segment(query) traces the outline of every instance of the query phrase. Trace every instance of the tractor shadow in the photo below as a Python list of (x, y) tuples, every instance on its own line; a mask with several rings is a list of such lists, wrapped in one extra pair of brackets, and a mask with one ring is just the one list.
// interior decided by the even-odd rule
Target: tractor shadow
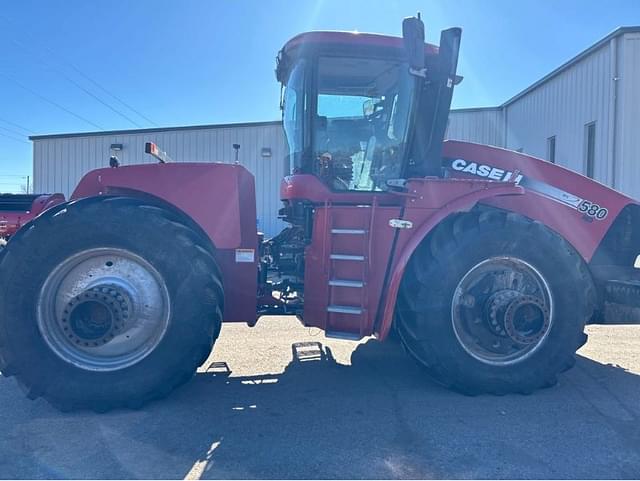
[(319, 342), (294, 343), (291, 360), (282, 373), (236, 376), (224, 361), (210, 363), (195, 379), (168, 398), (138, 411), (121, 411), (99, 416), (88, 413), (59, 414), (46, 406), (39, 408), (39, 430), (26, 430), (27, 444), (36, 444), (37, 450), (22, 453), (30, 463), (20, 474), (5, 468), (0, 455), (0, 477), (8, 477), (163, 478), (371, 478), (637, 478), (640, 474), (640, 377), (619, 367), (601, 364), (580, 356), (576, 367), (562, 376), (558, 386), (529, 395), (467, 397), (447, 390), (426, 379), (421, 367), (407, 357), (396, 342), (379, 343), (372, 340), (360, 345), (351, 355), (351, 366), (336, 362), (329, 347)]
[[(146, 429), (138, 441), (173, 438), (171, 452), (181, 460), (189, 460), (188, 467), (153, 476), (216, 478), (530, 478), (591, 478), (596, 477), (637, 478), (640, 473), (640, 412), (636, 402), (640, 397), (640, 377), (619, 368), (605, 365), (580, 357), (577, 367), (562, 377), (558, 386), (532, 395), (466, 397), (449, 391), (426, 379), (423, 369), (405, 355), (399, 344), (367, 341), (352, 353), (351, 365), (337, 364), (329, 347), (317, 342), (294, 343), (291, 362), (281, 374), (234, 377), (225, 362), (213, 363), (167, 405), (157, 404), (152, 408), (163, 419), (150, 434)], [(176, 409), (185, 404), (190, 407), (188, 416), (175, 416)]]

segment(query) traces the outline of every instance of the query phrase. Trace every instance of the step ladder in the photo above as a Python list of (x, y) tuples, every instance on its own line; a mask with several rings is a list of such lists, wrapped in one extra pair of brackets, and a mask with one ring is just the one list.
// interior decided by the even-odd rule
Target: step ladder
[[(335, 226), (332, 211), (329, 205), (325, 214), (328, 257), (327, 268), (328, 289), (327, 316), (325, 335), (332, 338), (358, 340), (363, 337), (363, 329), (367, 324), (369, 314), (367, 282), (370, 270), (371, 242), (371, 231), (373, 223), (376, 201), (368, 209), (368, 216), (362, 224), (367, 224), (366, 228), (356, 227)], [(357, 273), (346, 278), (336, 275), (339, 265), (345, 263), (351, 263), (351, 272)], [(340, 248), (335, 246), (337, 239), (343, 242), (351, 242), (350, 253), (340, 252)], [(347, 327), (338, 318), (353, 317), (353, 322), (349, 322)], [(346, 298), (352, 299), (349, 303), (337, 303), (336, 298)], [(358, 327), (357, 331), (353, 328), (356, 323)]]

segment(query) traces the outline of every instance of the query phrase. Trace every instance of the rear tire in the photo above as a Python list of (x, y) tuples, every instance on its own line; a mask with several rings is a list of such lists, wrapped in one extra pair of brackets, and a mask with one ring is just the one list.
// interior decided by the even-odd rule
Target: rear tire
[(0, 268), (0, 369), (5, 376), (14, 375), (29, 398), (43, 397), (61, 410), (90, 409), (101, 412), (120, 407), (136, 408), (151, 400), (165, 396), (179, 385), (187, 381), (207, 358), (219, 333), (222, 319), (223, 293), (220, 275), (210, 243), (180, 220), (174, 213), (141, 200), (123, 197), (101, 197), (72, 202), (61, 207), (54, 214), (39, 216), (12, 239), (2, 253)]
[(592, 279), (581, 257), (566, 241), (540, 223), (515, 214), (492, 209), (453, 216), (442, 223), (422, 244), (413, 255), (402, 283), (396, 313), (399, 334), (407, 350), (424, 366), (435, 380), (448, 387), (467, 394), (494, 393), (526, 393), (555, 384), (557, 374), (571, 367), (575, 361), (575, 353), (587, 340), (583, 327), (593, 314), (595, 303), (595, 292)]

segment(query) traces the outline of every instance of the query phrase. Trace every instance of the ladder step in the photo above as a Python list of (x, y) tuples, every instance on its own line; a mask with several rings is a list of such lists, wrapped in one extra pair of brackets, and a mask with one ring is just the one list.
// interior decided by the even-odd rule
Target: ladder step
[(333, 305), (327, 306), (327, 312), (334, 313), (348, 314), (352, 314), (357, 315), (362, 314), (363, 310), (359, 307), (347, 306)]
[(354, 229), (338, 228), (334, 228), (330, 230), (332, 234), (345, 234), (362, 235), (366, 234), (367, 231), (363, 229)]
[(363, 336), (357, 333), (342, 332), (336, 331), (325, 331), (325, 337), (330, 338), (345, 340), (357, 341), (361, 340)]
[(331, 254), (330, 257), (331, 260), (341, 260), (360, 261), (364, 261), (366, 256), (358, 255), (336, 254)]
[(329, 285), (332, 286), (339, 287), (343, 287), (362, 288), (364, 285), (363, 281), (352, 280), (332, 279), (330, 280), (329, 281)]

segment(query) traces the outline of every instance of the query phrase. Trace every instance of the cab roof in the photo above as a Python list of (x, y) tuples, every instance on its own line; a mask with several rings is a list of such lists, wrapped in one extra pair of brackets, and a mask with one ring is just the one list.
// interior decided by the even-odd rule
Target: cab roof
[[(313, 31), (299, 34), (288, 41), (283, 47), (283, 51), (287, 52), (295, 48), (303, 45), (307, 46), (336, 45), (363, 46), (370, 47), (395, 48), (399, 49), (403, 48), (403, 38), (379, 34), (339, 31)], [(434, 55), (438, 54), (438, 47), (431, 44), (425, 43), (425, 53), (428, 55)]]

